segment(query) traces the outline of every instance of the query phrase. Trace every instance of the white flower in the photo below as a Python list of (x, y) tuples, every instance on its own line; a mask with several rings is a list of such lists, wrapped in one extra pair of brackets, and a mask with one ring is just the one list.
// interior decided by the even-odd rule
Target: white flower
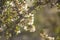
[(21, 22), (25, 20), (25, 19), (24, 18), (19, 21)]
[(17, 30), (17, 34), (21, 33), (20, 29), (18, 32)]
[(34, 14), (31, 14), (31, 16), (34, 16)]
[(31, 27), (30, 32), (35, 32), (36, 30), (34, 25), (32, 25), (32, 29)]
[(11, 21), (14, 21), (14, 19), (11, 19)]
[(23, 12), (21, 11), (18, 13), (23, 14)]
[(28, 5), (26, 3), (25, 8), (25, 10), (28, 11)]
[(6, 3), (8, 7), (10, 3), (10, 2), (11, 1), (7, 1)]
[(7, 1), (7, 4), (11, 3), (9, 2), (11, 1)]
[(48, 37), (49, 40), (54, 40), (54, 37)]
[(30, 16), (34, 17), (34, 14), (29, 13), (29, 15), (27, 14), (26, 13), (25, 17), (32, 17)]
[(31, 17), (29, 15), (25, 15), (24, 17)]
[(28, 31), (27, 26), (24, 26), (24, 28), (27, 32)]
[(15, 6), (13, 2), (10, 3), (10, 4), (12, 7)]
[(29, 22), (28, 25), (32, 25), (33, 23), (34, 22)]
[(26, 4), (21, 7), (26, 11), (28, 11), (28, 5)]
[(32, 25), (34, 22), (34, 17), (31, 17), (33, 18), (29, 21), (28, 25)]
[(29, 17), (30, 16), (33, 14), (29, 13)]
[(34, 16), (34, 14), (30, 13), (29, 12), (29, 16)]
[(34, 17), (32, 17), (32, 22), (34, 22)]

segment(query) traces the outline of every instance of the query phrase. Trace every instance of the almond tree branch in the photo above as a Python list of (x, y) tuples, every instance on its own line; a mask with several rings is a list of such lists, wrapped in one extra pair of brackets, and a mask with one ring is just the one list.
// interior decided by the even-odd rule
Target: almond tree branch
[(35, 5), (29, 8), (28, 13), (31, 13), (31, 11), (35, 10), (36, 7), (42, 4), (40, 3), (42, 2), (36, 2)]

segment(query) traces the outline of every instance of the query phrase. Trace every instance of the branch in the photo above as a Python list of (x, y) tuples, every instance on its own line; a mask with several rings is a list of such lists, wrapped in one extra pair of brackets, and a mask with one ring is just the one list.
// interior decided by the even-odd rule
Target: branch
[(42, 3), (40, 2), (36, 2), (35, 5), (29, 8), (28, 13), (32, 13), (30, 12), (32, 11), (38, 6)]

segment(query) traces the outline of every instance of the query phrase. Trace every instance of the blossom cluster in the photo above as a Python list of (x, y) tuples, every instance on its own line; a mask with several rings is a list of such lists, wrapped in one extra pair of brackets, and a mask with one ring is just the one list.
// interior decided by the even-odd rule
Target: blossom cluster
[(0, 14), (1, 18), (0, 19), (2, 23), (1, 22), (0, 32), (6, 31), (5, 32), (5, 33), (7, 36), (6, 35), (7, 39), (13, 35), (12, 30), (16, 35), (22, 32), (23, 31), (35, 32), (36, 28), (35, 30), (34, 21), (34, 14), (32, 13), (28, 13), (29, 8), (28, 5), (30, 5), (25, 2), (27, 1), (19, 2), (18, 0), (15, 0), (11, 1), (6, 1), (6, 4), (4, 6), (4, 11), (3, 9), (1, 16)]

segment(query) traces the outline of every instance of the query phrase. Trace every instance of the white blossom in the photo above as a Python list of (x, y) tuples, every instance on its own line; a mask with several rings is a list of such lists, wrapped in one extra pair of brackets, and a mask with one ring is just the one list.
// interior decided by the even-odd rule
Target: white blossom
[(7, 4), (11, 3), (9, 2), (11, 1), (7, 1)]
[(34, 17), (31, 17), (33, 18), (29, 21), (28, 25), (32, 25), (34, 22)]
[(15, 6), (13, 2), (10, 3), (10, 4), (12, 7)]
[(19, 21), (21, 22), (25, 20), (25, 19), (24, 18)]
[(11, 19), (11, 21), (14, 21), (14, 19)]
[(18, 29), (17, 34), (21, 33), (20, 29), (19, 31)]
[(54, 40), (54, 37), (47, 36), (49, 35), (44, 33), (42, 34), (41, 32), (40, 34), (42, 38), (46, 38), (50, 40)]
[(26, 11), (28, 11), (28, 5), (26, 4), (21, 7)]
[(23, 14), (23, 12), (21, 11), (18, 13)]
[(29, 22), (28, 25), (32, 25), (33, 23), (34, 22)]
[(34, 16), (34, 14), (30, 13), (29, 12), (29, 16)]
[(34, 16), (34, 14), (31, 14), (31, 16)]
[(48, 37), (49, 40), (54, 40), (54, 37)]
[(24, 25), (24, 29), (27, 31), (28, 30), (26, 25), (25, 27)]
[(32, 22), (34, 22), (34, 17), (32, 17)]
[(29, 15), (25, 15), (24, 17), (31, 17)]
[(31, 27), (30, 32), (35, 32), (35, 30), (36, 30), (34, 25), (32, 25), (32, 29)]

